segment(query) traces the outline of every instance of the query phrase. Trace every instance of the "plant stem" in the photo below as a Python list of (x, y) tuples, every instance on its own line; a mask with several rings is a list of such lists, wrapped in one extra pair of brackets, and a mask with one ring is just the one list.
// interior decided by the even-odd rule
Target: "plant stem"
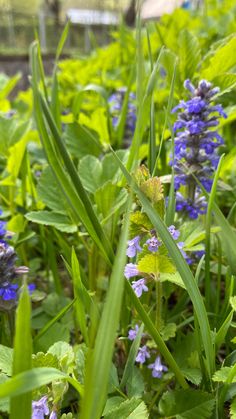
[(156, 281), (156, 329), (160, 331), (162, 324), (162, 283), (161, 283), (159, 278), (157, 278)]

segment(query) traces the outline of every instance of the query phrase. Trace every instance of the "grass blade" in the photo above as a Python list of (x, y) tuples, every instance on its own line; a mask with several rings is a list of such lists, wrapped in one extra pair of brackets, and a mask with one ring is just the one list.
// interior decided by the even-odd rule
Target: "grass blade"
[[(16, 314), (16, 326), (14, 342), (13, 365), (13, 380), (15, 375), (32, 368), (32, 349), (31, 326), (31, 303), (27, 285), (25, 282), (20, 294), (19, 303)], [(25, 394), (20, 396), (11, 398), (10, 405), (10, 419), (30, 419), (31, 415), (32, 395), (31, 391), (25, 391)]]
[[(40, 367), (38, 368), (34, 368), (28, 371), (23, 372), (16, 375), (8, 380), (4, 383), (0, 385), (0, 398), (10, 397), (14, 397), (14, 400), (17, 396), (21, 396), (18, 400), (22, 400), (24, 395), (44, 385), (46, 385), (56, 380), (65, 380), (69, 382), (77, 391), (82, 397), (83, 393), (83, 386), (76, 380), (57, 369), (53, 368)], [(26, 419), (28, 418), (31, 419), (31, 412), (29, 416), (19, 416), (20, 411), (19, 409), (20, 405), (18, 403), (18, 416), (15, 416), (16, 419), (20, 417)]]

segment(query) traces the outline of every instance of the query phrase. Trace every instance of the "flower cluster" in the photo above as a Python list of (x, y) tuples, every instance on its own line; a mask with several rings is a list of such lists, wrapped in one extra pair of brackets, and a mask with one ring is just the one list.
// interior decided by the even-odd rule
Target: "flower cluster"
[[(141, 235), (136, 236), (128, 241), (128, 245), (126, 253), (129, 258), (134, 258), (137, 254), (145, 249), (146, 254), (149, 250), (150, 254), (158, 252), (159, 248), (163, 248), (164, 246), (160, 238), (159, 238), (154, 230), (150, 230), (149, 237), (146, 241), (146, 237), (142, 238)], [(142, 295), (142, 293), (148, 291), (147, 282), (147, 278), (140, 278), (140, 279), (132, 281), (132, 288), (139, 299)], [(130, 262), (126, 264), (124, 272), (126, 279), (129, 279), (137, 276), (141, 276), (142, 274), (138, 269), (137, 264)], [(174, 225), (170, 225), (168, 229), (174, 240), (178, 240), (180, 235), (180, 231), (176, 229)], [(187, 253), (183, 250), (184, 242), (178, 241), (177, 245), (185, 259), (188, 260)], [(143, 243), (141, 247), (141, 245), (141, 239)]]
[[(154, 363), (148, 364), (148, 368), (152, 370), (152, 376), (155, 378), (162, 378), (163, 373), (167, 371), (168, 371), (168, 369), (165, 365), (161, 363), (161, 359), (159, 355), (155, 359)], [(149, 349), (147, 345), (145, 344), (139, 348), (136, 358), (136, 362), (142, 364), (144, 364), (151, 356), (150, 350)], [(128, 339), (132, 341), (135, 339), (139, 330), (139, 326), (136, 324), (134, 329), (130, 329), (128, 333)]]
[[(130, 142), (134, 133), (136, 122), (136, 111), (135, 98), (135, 94), (131, 92), (129, 95), (129, 99), (126, 118), (124, 133), (124, 144), (127, 148), (130, 144)], [(124, 101), (124, 99), (127, 89), (124, 87), (120, 88), (109, 97), (108, 101), (112, 118), (112, 123), (114, 128), (117, 128), (119, 121), (120, 116)]]
[[(32, 404), (32, 415), (31, 419), (43, 419), (50, 413), (47, 401), (47, 396), (43, 396), (42, 398), (37, 401), (33, 401)], [(49, 417), (49, 419), (57, 419), (57, 415), (55, 411), (52, 411)]]
[[(5, 301), (14, 300), (18, 297), (17, 296), (18, 284), (13, 282), (17, 277), (23, 274), (28, 273), (28, 268), (25, 266), (16, 267), (15, 264), (17, 257), (16, 253), (14, 248), (7, 243), (6, 239), (7, 237), (6, 224), (4, 221), (0, 221), (0, 298)], [(35, 288), (34, 284), (29, 285), (29, 289), (31, 292)], [(2, 213), (0, 210), (0, 214)]]
[(213, 88), (211, 83), (205, 80), (201, 80), (196, 88), (189, 80), (185, 80), (184, 86), (190, 93), (190, 99), (186, 101), (181, 101), (171, 112), (180, 111), (174, 126), (174, 131), (176, 132), (174, 154), (171, 164), (173, 165), (175, 173), (175, 189), (178, 190), (183, 186), (187, 186), (187, 200), (179, 191), (176, 195), (176, 210), (186, 212), (190, 218), (195, 219), (201, 214), (206, 213), (207, 205), (205, 198), (201, 194), (201, 190), (197, 184), (196, 177), (203, 186), (209, 193), (212, 186), (212, 177), (217, 167), (219, 160), (219, 156), (216, 151), (223, 143), (223, 139), (214, 128), (219, 124), (218, 117), (227, 117), (221, 105), (213, 105), (214, 96), (220, 91), (218, 87)]

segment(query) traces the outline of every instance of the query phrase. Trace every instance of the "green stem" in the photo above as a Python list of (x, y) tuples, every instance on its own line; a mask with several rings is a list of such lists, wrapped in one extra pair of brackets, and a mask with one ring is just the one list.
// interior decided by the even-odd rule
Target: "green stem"
[(156, 329), (160, 331), (162, 324), (162, 284), (158, 278), (156, 280)]

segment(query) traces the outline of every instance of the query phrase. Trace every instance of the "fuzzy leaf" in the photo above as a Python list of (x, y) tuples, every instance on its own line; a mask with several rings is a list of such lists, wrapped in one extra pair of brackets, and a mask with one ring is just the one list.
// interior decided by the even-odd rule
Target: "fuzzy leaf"
[(188, 389), (186, 390), (179, 390), (167, 392), (163, 395), (159, 403), (159, 407), (161, 414), (167, 417), (174, 417), (177, 419), (205, 419), (210, 418), (215, 404), (215, 400), (211, 394), (202, 391), (196, 390)]
[(182, 368), (181, 370), (185, 378), (192, 383), (196, 385), (200, 385), (202, 378), (201, 370), (197, 368), (188, 368), (184, 369)]

